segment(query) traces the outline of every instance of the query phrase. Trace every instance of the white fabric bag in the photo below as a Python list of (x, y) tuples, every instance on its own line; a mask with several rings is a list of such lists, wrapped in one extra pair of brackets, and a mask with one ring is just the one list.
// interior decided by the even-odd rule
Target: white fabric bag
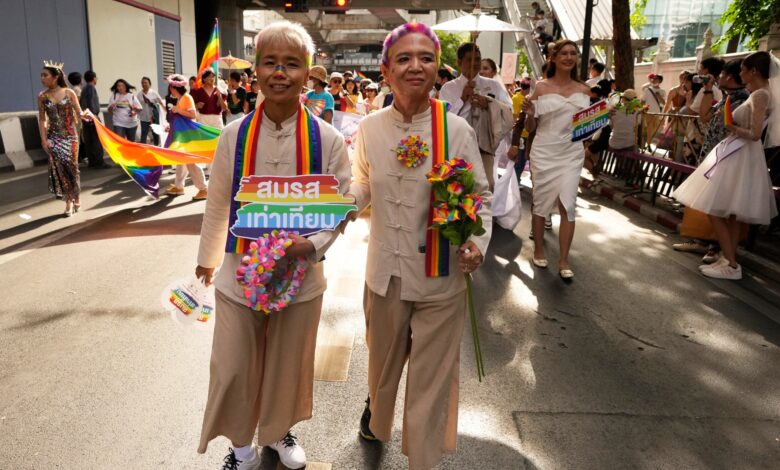
[(499, 171), (499, 162), (503, 160), (495, 157), (493, 166), (494, 186), (494, 190), (492, 202), (492, 212), (498, 224), (503, 228), (509, 230), (513, 230), (520, 221), (521, 217), (521, 199), (518, 180), (514, 170), (514, 162), (507, 160), (507, 168), (504, 168)]

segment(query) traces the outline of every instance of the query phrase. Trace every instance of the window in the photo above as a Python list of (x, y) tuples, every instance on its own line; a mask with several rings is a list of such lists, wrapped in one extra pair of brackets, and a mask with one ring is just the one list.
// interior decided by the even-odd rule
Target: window
[(164, 78), (172, 74), (176, 73), (176, 48), (175, 43), (170, 41), (162, 40), (161, 43), (162, 69)]

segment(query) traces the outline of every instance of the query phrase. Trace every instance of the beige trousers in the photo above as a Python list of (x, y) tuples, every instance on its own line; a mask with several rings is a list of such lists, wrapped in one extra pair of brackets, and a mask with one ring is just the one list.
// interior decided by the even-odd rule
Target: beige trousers
[(280, 440), (295, 423), (312, 418), (315, 345), (322, 304), (322, 295), (310, 301), (292, 304), (281, 312), (267, 316), (235, 302), (217, 290), (215, 313), (216, 319), (211, 358), (209, 391), (198, 452), (205, 453), (209, 441), (220, 435), (227, 437), (234, 445), (243, 446), (252, 442), (257, 430), (259, 445), (267, 445)]
[(494, 174), (493, 176), (494, 155), (488, 153), (482, 152), (481, 156), (483, 164), (489, 187), (490, 191), (492, 192), (494, 188)]
[(408, 359), (406, 391), (403, 420), (402, 452), (408, 456), (410, 469), (429, 469), (439, 462), (444, 452), (456, 451), (459, 377), (459, 351), (465, 320), (466, 304), (465, 293), (459, 293), (451, 299), (435, 302), (413, 302), (400, 300), (401, 282), (398, 277), (391, 277), (387, 295), (383, 297), (364, 287), (364, 309), (366, 321), (366, 339), (369, 350), (368, 380), (371, 414), (370, 428), (379, 441), (390, 441), (397, 391), (404, 366)]

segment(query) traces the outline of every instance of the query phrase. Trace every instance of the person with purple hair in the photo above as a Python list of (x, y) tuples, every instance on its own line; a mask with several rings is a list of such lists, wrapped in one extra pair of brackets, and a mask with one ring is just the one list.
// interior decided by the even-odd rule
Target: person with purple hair
[[(349, 188), (360, 210), (371, 204), (371, 232), (369, 241), (364, 298), (366, 341), (369, 350), (368, 381), (369, 396), (360, 422), (360, 435), (367, 440), (390, 441), (397, 391), (404, 367), (408, 361), (403, 427), (402, 452), (408, 456), (409, 468), (428, 469), (438, 464), (444, 452), (454, 452), (456, 448), (460, 346), (466, 315), (466, 284), (461, 272), (472, 273), (482, 262), (491, 234), (490, 195), (474, 131), (464, 119), (446, 111), (443, 103), (428, 97), (438, 73), (440, 41), (426, 25), (413, 23), (400, 26), (391, 32), (384, 42), (381, 70), (394, 92), (393, 104), (367, 116), (360, 122), (353, 166), (353, 182)], [(444, 159), (462, 158), (472, 165), (476, 192), (485, 202), (478, 212), (485, 226), (486, 234), (471, 237), (460, 246), (429, 246), (426, 240), (432, 188), (426, 177), (433, 167), (435, 149), (444, 148)], [(443, 260), (440, 274), (427, 270), (426, 253), (430, 249)], [(417, 158), (404, 157), (404, 149), (415, 146)], [(433, 125), (445, 131), (434, 134)]]

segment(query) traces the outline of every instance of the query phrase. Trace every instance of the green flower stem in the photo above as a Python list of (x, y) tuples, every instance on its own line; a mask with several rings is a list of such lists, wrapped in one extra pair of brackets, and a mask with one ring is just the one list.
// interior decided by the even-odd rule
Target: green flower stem
[(482, 378), (485, 376), (484, 367), (479, 336), (476, 316), (473, 298), (471, 279), (471, 275), (468, 273), (464, 273), (464, 275), (467, 287), (467, 299), (474, 344), (478, 377), (479, 382), (482, 382)]

